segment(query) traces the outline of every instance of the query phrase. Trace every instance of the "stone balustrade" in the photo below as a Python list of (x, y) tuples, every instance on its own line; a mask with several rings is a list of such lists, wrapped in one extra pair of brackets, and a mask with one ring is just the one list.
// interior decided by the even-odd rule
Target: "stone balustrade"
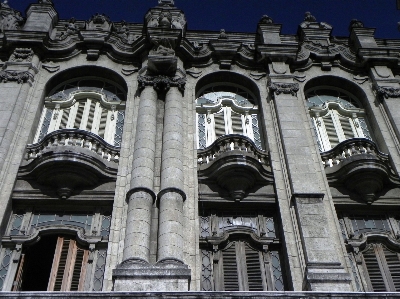
[(241, 152), (251, 156), (255, 158), (262, 164), (266, 166), (270, 166), (270, 161), (268, 153), (257, 148), (252, 140), (245, 136), (237, 134), (233, 134), (229, 135), (226, 135), (219, 138), (211, 145), (207, 148), (202, 150), (198, 150), (198, 165), (208, 164), (218, 159), (218, 157), (225, 153), (230, 152), (234, 153)]
[(343, 161), (351, 157), (356, 155), (367, 154), (372, 155), (383, 162), (387, 162), (389, 156), (379, 151), (375, 143), (369, 139), (361, 138), (352, 138), (354, 139), (349, 139), (342, 142), (332, 149), (328, 151), (321, 153), (322, 161), (325, 167), (332, 167), (339, 164)]
[(65, 129), (61, 130), (55, 131), (47, 135), (38, 143), (27, 145), (25, 160), (32, 160), (41, 156), (46, 152), (57, 147), (61, 147), (65, 146), (72, 147), (79, 147), (97, 154), (99, 157), (108, 161), (118, 163), (120, 152), (120, 148), (109, 144), (97, 135), (87, 131), (75, 129)]

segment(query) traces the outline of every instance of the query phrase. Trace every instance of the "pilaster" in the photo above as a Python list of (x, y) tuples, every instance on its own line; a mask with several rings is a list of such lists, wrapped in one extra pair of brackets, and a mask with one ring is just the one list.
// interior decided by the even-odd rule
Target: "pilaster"
[(323, 172), (318, 164), (320, 160), (311, 133), (308, 117), (305, 113), (304, 105), (299, 96), (299, 84), (295, 82), (285, 63), (278, 66), (270, 64), (270, 80), (267, 86), (272, 93), (283, 147), (283, 152), (287, 165), (289, 177), (290, 191), (292, 195), (291, 209), (294, 210), (296, 225), (299, 230), (299, 237), (305, 261), (304, 283), (303, 288), (312, 291), (351, 291), (351, 279), (341, 262), (338, 250), (340, 246), (337, 232), (333, 231), (335, 215), (330, 208), (327, 196), (329, 192), (324, 182)]

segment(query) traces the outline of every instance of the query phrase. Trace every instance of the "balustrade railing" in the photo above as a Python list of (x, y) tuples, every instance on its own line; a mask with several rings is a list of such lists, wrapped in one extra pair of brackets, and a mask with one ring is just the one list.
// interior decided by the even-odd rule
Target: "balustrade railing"
[(118, 163), (120, 152), (120, 148), (109, 144), (100, 137), (99, 136), (87, 131), (75, 129), (64, 129), (62, 130), (55, 131), (45, 136), (40, 142), (33, 144), (29, 144), (26, 149), (26, 160), (31, 160), (41, 156), (43, 153), (56, 147), (68, 146), (84, 148), (98, 155), (102, 159), (113, 162)]
[(332, 167), (339, 164), (346, 159), (352, 156), (363, 154), (369, 154), (375, 156), (382, 161), (388, 161), (388, 155), (385, 154), (379, 151), (375, 143), (369, 139), (361, 138), (352, 138), (354, 139), (349, 139), (342, 142), (332, 149), (328, 151), (321, 153), (322, 161), (325, 167)]
[(257, 148), (252, 140), (245, 136), (236, 134), (226, 135), (219, 138), (211, 145), (207, 149), (198, 150), (198, 164), (201, 165), (210, 163), (218, 159), (218, 157), (227, 152), (242, 152), (251, 156), (258, 160), (263, 165), (269, 166), (270, 162), (268, 153)]

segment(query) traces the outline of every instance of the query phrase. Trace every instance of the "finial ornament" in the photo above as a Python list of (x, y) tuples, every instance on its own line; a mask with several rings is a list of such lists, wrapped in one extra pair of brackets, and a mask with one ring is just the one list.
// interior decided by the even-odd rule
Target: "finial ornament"
[(174, 6), (174, 0), (158, 0), (158, 5), (161, 6)]
[(316, 22), (316, 18), (309, 12), (305, 12), (305, 14), (304, 21), (309, 22)]
[(349, 28), (348, 28), (351, 33), (352, 28), (363, 28), (364, 26), (364, 24), (360, 21), (356, 19), (352, 19), (349, 25)]

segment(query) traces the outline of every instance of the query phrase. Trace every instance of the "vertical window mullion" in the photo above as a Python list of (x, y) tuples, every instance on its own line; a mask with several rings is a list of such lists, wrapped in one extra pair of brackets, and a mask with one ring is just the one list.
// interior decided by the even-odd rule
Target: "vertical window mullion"
[(325, 125), (324, 121), (322, 117), (314, 117), (313, 120), (317, 133), (317, 138), (319, 138), (321, 145), (323, 151), (327, 151), (331, 149), (332, 148), (327, 131), (325, 127)]
[[(107, 113), (106, 125), (105, 127), (104, 140), (111, 144), (114, 144), (114, 137), (116, 129), (116, 121), (118, 116), (118, 112), (116, 111), (108, 110)], [(114, 115), (114, 119), (112, 121), (112, 119)]]
[(225, 134), (232, 134), (233, 132), (231, 116), (231, 108), (229, 107), (223, 107), (224, 114), (225, 128)]
[(99, 102), (96, 102), (95, 105), (93, 120), (91, 131), (93, 133), (98, 135), (100, 122), (101, 119), (102, 107), (101, 107)]
[(345, 141), (346, 139), (344, 132), (342, 128), (338, 114), (336, 110), (331, 110), (331, 115), (332, 119), (336, 132), (337, 135), (339, 140), (339, 143)]
[(87, 128), (88, 120), (90, 111), (91, 101), (92, 103), (91, 99), (87, 99), (87, 102), (86, 100), (85, 105), (83, 113), (82, 118), (79, 129), (84, 130), (88, 129)]

